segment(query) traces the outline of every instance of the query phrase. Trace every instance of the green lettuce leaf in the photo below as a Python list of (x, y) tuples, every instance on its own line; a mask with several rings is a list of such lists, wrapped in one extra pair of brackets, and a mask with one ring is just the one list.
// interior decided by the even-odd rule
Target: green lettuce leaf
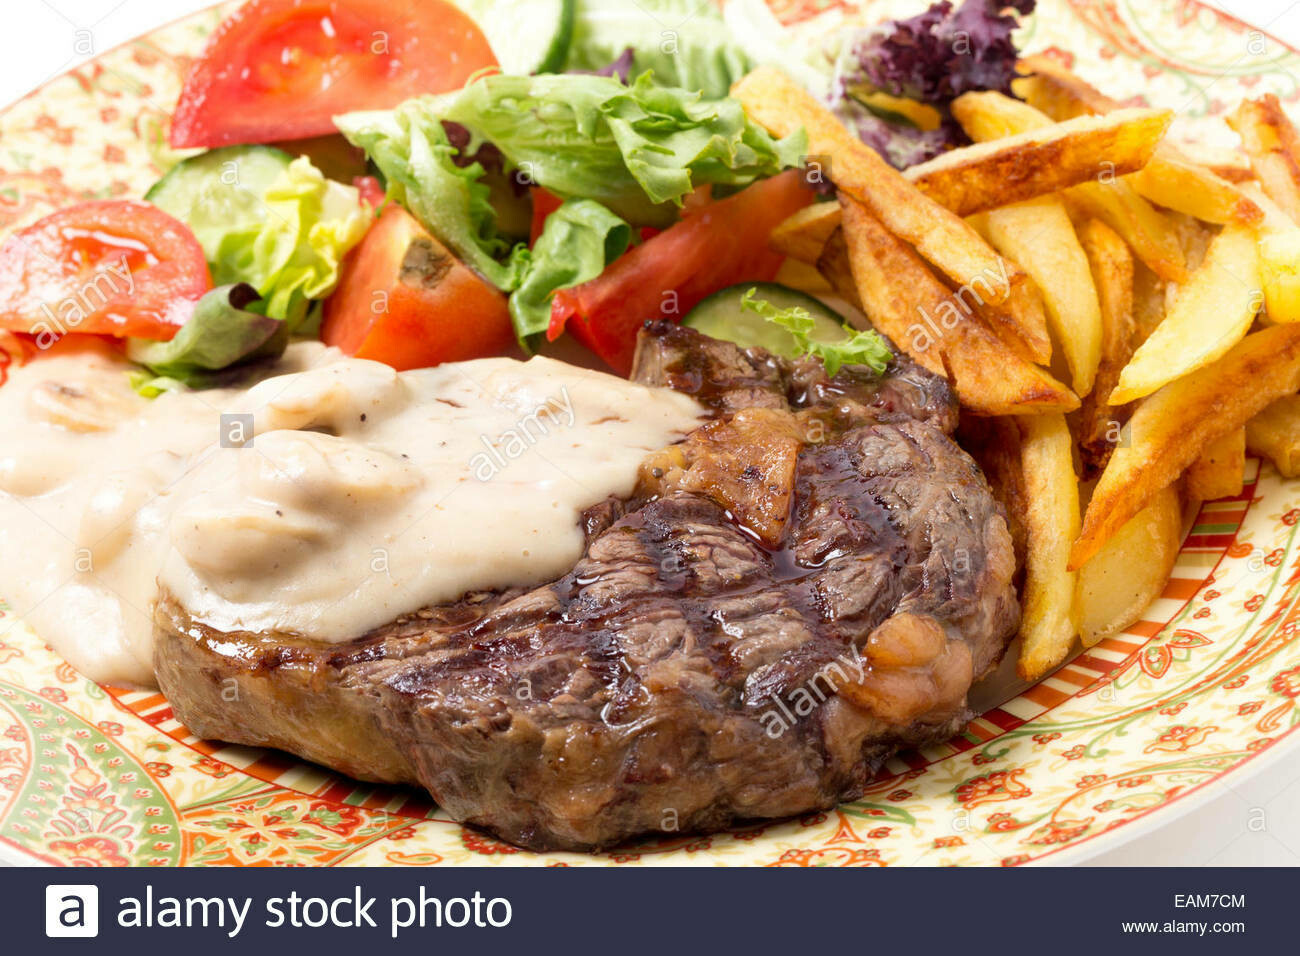
[(490, 188), (480, 181), (484, 169), (477, 162), (460, 168), (453, 161), (457, 149), (450, 144), (434, 106), (436, 99), (425, 97), (406, 101), (393, 110), (356, 112), (334, 118), (337, 126), (349, 141), (365, 150), (385, 176), (389, 198), (402, 204), (464, 261), (499, 289), (508, 290), (518, 283), (519, 263), (499, 261), (510, 245), (497, 234), (496, 215), (489, 201)]
[(247, 283), (215, 287), (199, 300), (192, 315), (171, 340), (165, 342), (141, 339), (127, 339), (127, 357), (145, 370), (134, 374), (132, 384), (142, 394), (152, 397), (165, 390), (178, 387), (205, 388), (225, 384), (242, 372), (250, 362), (279, 357), (288, 342), (287, 322), (248, 309), (259, 300), (257, 290)]
[(546, 187), (562, 199), (592, 199), (627, 221), (642, 224), (670, 225), (683, 198), (702, 183), (736, 189), (800, 163), (807, 139), (801, 133), (777, 141), (747, 119), (739, 103), (731, 99), (707, 100), (684, 90), (659, 87), (644, 75), (629, 87), (610, 77), (568, 74), (528, 76), (487, 75), (458, 92), (409, 100), (393, 110), (346, 114), (334, 120), (346, 137), (367, 152), (387, 178), (390, 197), (403, 204), (462, 259), (501, 290), (511, 291), (523, 277), (521, 249), (509, 250), (499, 234), (479, 163), (458, 167), (441, 122), (456, 122), (471, 132), (470, 152), (486, 141), (495, 145), (521, 180)]
[(270, 317), (287, 321), (291, 332), (300, 332), (314, 302), (327, 296), (336, 284), (342, 256), (363, 237), (372, 216), (361, 203), (357, 188), (327, 179), (305, 156), (293, 159), (280, 151), (260, 146), (239, 146), (210, 151), (192, 159), (156, 184), (147, 197), (190, 225), (202, 245), (216, 286), (247, 283), (256, 288)]
[(800, 351), (821, 358), (828, 376), (834, 376), (843, 365), (860, 365), (869, 367), (877, 374), (882, 374), (894, 356), (892, 351), (879, 334), (874, 331), (852, 331), (846, 328), (844, 340), (833, 343), (815, 340), (812, 336), (816, 322), (808, 311), (800, 307), (782, 309), (765, 300), (755, 298), (757, 289), (749, 289), (742, 298), (742, 306), (757, 314), (790, 333)]
[(566, 70), (596, 70), (604, 68), (630, 48), (632, 55), (632, 76), (651, 70), (657, 83), (702, 93), (706, 97), (726, 97), (732, 84), (751, 69), (754, 63), (732, 39), (722, 20), (721, 7), (707, 0), (578, 0), (572, 39), (565, 65)]
[(255, 236), (234, 236), (220, 244), (212, 267), (214, 283), (221, 285), (245, 282), (253, 286), (264, 300), (266, 316), (287, 321), (291, 332), (303, 322), (312, 301), (324, 298), (336, 285), (341, 257), (364, 236), (371, 217), (361, 203), (356, 188), (326, 179), (304, 156), (291, 162), (282, 176), (268, 187), (262, 198), (264, 217)]
[(599, 276), (607, 265), (626, 251), (631, 239), (631, 228), (626, 222), (595, 201), (578, 199), (567, 201), (547, 217), (544, 230), (524, 261), (523, 276), (518, 288), (510, 297), (509, 308), (516, 333), (525, 348), (530, 348), (535, 337), (546, 330), (549, 325), (552, 295), (558, 290), (571, 287)]
[(469, 83), (461, 92), (436, 98), (429, 106), (440, 118), (462, 124), (476, 137), (494, 144), (523, 177), (565, 198), (592, 198), (627, 218), (624, 209), (643, 202), (679, 204), (697, 185), (710, 184), (739, 188), (800, 163), (807, 141), (801, 133), (778, 141), (748, 120), (740, 104), (731, 98), (703, 99), (698, 93), (656, 85), (647, 73), (628, 86), (609, 76), (558, 74), (527, 77), (490, 75)]

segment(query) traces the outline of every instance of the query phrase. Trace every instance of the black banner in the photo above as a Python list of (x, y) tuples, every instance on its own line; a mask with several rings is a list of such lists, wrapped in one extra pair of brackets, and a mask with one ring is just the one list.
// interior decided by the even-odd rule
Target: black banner
[(1098, 952), (1097, 946), (1121, 952), (1227, 951), (1229, 947), (1294, 947), (1297, 871), (1245, 870), (1016, 869), (1012, 870), (824, 870), (775, 872), (715, 869), (456, 869), (424, 871), (353, 869), (297, 870), (63, 870), (0, 868), (0, 914), (5, 952), (17, 954), (106, 940), (117, 954), (126, 946), (175, 946), (186, 956), (251, 945), (259, 953), (283, 944), (312, 947), (313, 952), (352, 952), (359, 946), (425, 953), (442, 945), (472, 946), (473, 955), (566, 947), (619, 953), (871, 951), (886, 946), (908, 946), (922, 956), (950, 947), (962, 952), (1025, 948), (1053, 953)]

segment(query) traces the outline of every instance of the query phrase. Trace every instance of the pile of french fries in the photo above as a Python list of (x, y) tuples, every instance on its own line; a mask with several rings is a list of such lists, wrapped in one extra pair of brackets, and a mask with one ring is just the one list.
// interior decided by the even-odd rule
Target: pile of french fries
[(751, 117), (777, 136), (806, 130), (810, 156), (835, 184), (838, 201), (814, 204), (787, 220), (772, 235), (773, 246), (794, 260), (814, 266), (831, 288), (919, 363), (950, 380), (964, 409), (958, 438), (983, 467), (1006, 512), (1023, 573), (1019, 673), (1034, 681), (1065, 661), (1077, 636), (1087, 646), (1130, 627), (1167, 585), (1189, 515), (1199, 501), (1240, 494), (1247, 451), (1267, 457), (1289, 478), (1300, 472), (1300, 138), (1273, 96), (1244, 101), (1228, 121), (1242, 141), (1243, 159), (1198, 160), (1166, 139), (1170, 111), (1122, 107), (1048, 58), (1022, 60), (1014, 97), (992, 92), (965, 93), (951, 109), (973, 143), (903, 172), (895, 171), (782, 71), (762, 67), (732, 89)]

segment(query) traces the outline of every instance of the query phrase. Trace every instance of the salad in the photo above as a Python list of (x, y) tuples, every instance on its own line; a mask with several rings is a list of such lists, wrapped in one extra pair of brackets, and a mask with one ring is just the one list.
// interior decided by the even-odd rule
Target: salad
[[(1008, 91), (1015, 72), (1014, 13), (1032, 10), (1033, 1), (940, 3), (911, 19), (801, 41), (756, 0), (700, 7), (692, 0), (429, 0), (406, 8), (371, 0), (249, 0), (220, 25), (184, 82), (157, 164), (164, 174), (142, 199), (92, 201), (61, 210), (12, 235), (0, 248), (0, 329), (29, 356), (70, 335), (111, 336), (138, 368), (132, 381), (142, 394), (224, 385), (281, 354), (292, 338), (317, 337), (349, 354), (405, 369), (501, 354), (532, 354), (567, 336), (590, 352), (590, 362), (628, 375), (639, 328), (650, 318), (684, 320), (719, 336), (792, 356), (815, 351), (830, 365), (865, 364), (880, 369), (890, 353), (878, 335), (848, 328), (842, 316), (817, 300), (772, 283), (784, 259), (767, 244), (772, 230), (799, 210), (831, 197), (801, 129), (777, 138), (747, 116), (730, 87), (754, 66), (779, 58), (861, 138), (895, 166), (906, 166), (967, 142), (947, 105), (969, 89)], [(953, 54), (958, 37), (972, 50)]]

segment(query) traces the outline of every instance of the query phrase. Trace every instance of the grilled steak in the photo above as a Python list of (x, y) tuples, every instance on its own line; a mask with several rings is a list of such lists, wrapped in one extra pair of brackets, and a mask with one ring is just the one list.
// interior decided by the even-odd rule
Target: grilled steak
[(1004, 519), (976, 465), (949, 439), (957, 413), (946, 383), (900, 357), (882, 377), (851, 367), (830, 379), (817, 361), (789, 362), (660, 323), (642, 333), (635, 377), (689, 392), (719, 416), (647, 463), (635, 498), (597, 503), (586, 515), (587, 551), (568, 575), (538, 589), (467, 595), (455, 604), (425, 609), (346, 644), (322, 644), (274, 634), (218, 633), (193, 620), (165, 594), (156, 612), (158, 678), (178, 717), (202, 736), (283, 749), (363, 779), (422, 785), (453, 817), (527, 848), (590, 850), (656, 831), (711, 831), (741, 820), (789, 816), (854, 799), (887, 755), (955, 733), (970, 717), (965, 701), (969, 684), (996, 664), (1018, 621), (1012, 548)]

